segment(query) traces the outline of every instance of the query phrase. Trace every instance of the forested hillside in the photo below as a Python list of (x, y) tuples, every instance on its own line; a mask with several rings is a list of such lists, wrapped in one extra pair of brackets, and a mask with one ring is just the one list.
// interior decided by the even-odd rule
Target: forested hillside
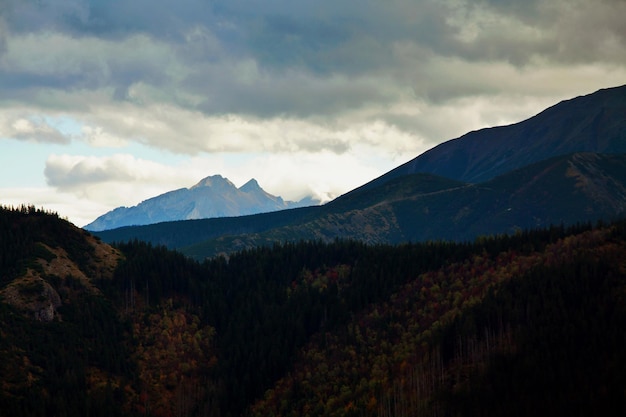
[[(280, 416), (503, 415), (625, 415), (626, 403), (626, 221), (594, 226), (552, 227), (464, 243), (428, 242), (389, 246), (339, 240), (329, 243), (312, 241), (254, 248), (199, 263), (164, 248), (133, 240), (113, 249), (54, 215), (32, 208), (0, 210), (1, 279), (0, 296), (0, 414), (15, 416), (146, 416)], [(41, 316), (38, 302), (42, 302), (53, 315)]]

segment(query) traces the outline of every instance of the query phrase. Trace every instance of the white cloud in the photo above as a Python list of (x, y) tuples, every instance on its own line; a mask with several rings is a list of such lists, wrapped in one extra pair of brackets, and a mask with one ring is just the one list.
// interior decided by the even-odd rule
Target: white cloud
[(128, 141), (124, 138), (112, 135), (104, 131), (102, 127), (83, 126), (81, 129), (81, 133), (80, 138), (95, 147), (121, 148), (128, 145)]
[(139, 107), (126, 103), (116, 106), (102, 105), (94, 106), (94, 113), (80, 115), (85, 124), (80, 135), (74, 137), (96, 145), (106, 145), (112, 147), (124, 146), (132, 141), (148, 146), (180, 154), (194, 155), (219, 152), (242, 153), (281, 152), (311, 152), (330, 151), (340, 154), (347, 152), (354, 146), (364, 141), (380, 147), (386, 152), (394, 153), (415, 150), (420, 146), (421, 138), (386, 121), (378, 112), (367, 109), (356, 111), (340, 120), (284, 118), (280, 117), (260, 119), (256, 117), (232, 114), (217, 116), (208, 116), (200, 112), (187, 110), (167, 105), (155, 105)]
[(359, 149), (346, 155), (338, 155), (329, 151), (314, 153), (297, 152), (289, 154), (284, 153), (255, 155), (240, 161), (231, 160), (225, 155), (221, 164), (209, 163), (210, 159), (198, 158), (194, 165), (202, 165), (219, 168), (221, 173), (239, 186), (251, 178), (257, 179), (262, 188), (271, 193), (289, 200), (298, 200), (306, 196), (313, 196), (325, 201), (347, 192), (378, 176), (382, 172), (389, 170), (407, 160), (406, 155), (391, 157), (379, 154), (375, 148), (364, 145)]
[(46, 162), (45, 174), (49, 185), (66, 190), (75, 190), (95, 184), (133, 182), (142, 183), (155, 181), (162, 182), (171, 182), (177, 170), (173, 167), (169, 168), (154, 162), (137, 158), (128, 154), (116, 154), (112, 156), (101, 157), (51, 154)]
[[(350, 0), (320, 1), (310, 4), (281, 0), (260, 3), (237, 0), (215, 3), (193, 0), (168, 1), (98, 2), (91, 0), (31, 2), (0, 0), (0, 138), (40, 144), (50, 150), (44, 173), (51, 187), (77, 204), (111, 208), (135, 203), (164, 191), (192, 184), (204, 176), (219, 173), (242, 183), (254, 176), (270, 192), (294, 199), (309, 191), (329, 196), (347, 191), (441, 142), (482, 127), (520, 121), (559, 101), (606, 87), (624, 84), (626, 77), (626, 34), (623, 23), (626, 2), (620, 0), (486, 1), (451, 0), (436, 1), (392, 0), (386, 2), (363, 0), (356, 9)], [(144, 150), (163, 155), (175, 154), (178, 162), (150, 161)], [(31, 169), (43, 172), (41, 165)]]
[[(240, 186), (254, 177), (266, 191), (289, 200), (297, 200), (310, 195), (326, 201), (346, 192), (378, 176), (380, 172), (388, 170), (406, 161), (407, 154), (390, 158), (380, 154), (376, 148), (363, 144), (354, 154), (340, 155), (327, 151), (312, 153), (301, 152), (270, 154), (250, 154), (244, 158), (233, 154), (218, 154), (188, 159), (177, 165), (168, 165), (140, 159), (124, 154), (102, 157), (67, 155), (52, 155), (47, 159), (45, 172), (48, 184), (53, 188), (39, 193), (36, 201), (11, 199), (17, 203), (25, 202), (36, 204), (47, 199), (53, 203), (51, 210), (62, 205), (62, 214), (78, 225), (87, 224), (103, 213), (119, 206), (133, 206), (146, 199), (174, 189), (192, 186), (206, 176), (221, 174)], [(92, 208), (90, 214), (97, 209), (101, 210), (93, 217), (82, 211), (85, 205)]]
[(23, 204), (39, 207), (58, 213), (62, 218), (66, 218), (77, 226), (81, 227), (89, 223), (102, 214), (110, 209), (108, 205), (95, 200), (84, 199), (71, 193), (65, 193), (46, 187), (29, 187), (27, 188), (0, 188), (0, 204), (7, 206), (19, 206)]
[[(146, 199), (174, 189), (191, 186), (200, 179), (197, 172), (177, 166), (170, 166), (142, 159), (126, 154), (117, 154), (110, 156), (100, 157), (73, 155), (56, 155), (52, 154), (46, 162), (45, 174), (49, 189), (39, 195), (38, 201), (47, 198), (53, 202), (52, 208), (62, 206), (61, 213), (79, 226), (83, 226), (108, 211), (120, 206), (130, 206), (135, 205)], [(68, 204), (61, 204), (64, 198)]]
[(45, 119), (36, 113), (25, 110), (10, 110), (0, 113), (0, 138), (8, 138), (23, 141), (27, 141), (54, 144), (68, 144), (70, 139)]
[[(343, 153), (362, 138), (345, 139), (347, 131), (355, 131), (373, 119), (391, 125), (400, 119), (390, 108), (414, 109), (425, 117), (439, 118), (439, 109), (446, 113), (450, 101), (508, 95), (564, 98), (575, 89), (582, 93), (624, 82), (624, 34), (619, 25), (623, 2), (529, 2), (521, 5), (510, 2), (470, 2), (459, 0), (438, 3), (397, 0), (390, 3), (365, 2), (357, 11), (346, 2), (320, 2), (313, 14), (307, 7), (274, 0), (260, 9), (237, 2), (211, 9), (193, 1), (182, 2), (176, 10), (157, 0), (152, 8), (139, 15), (141, 1), (134, 6), (117, 4), (102, 8), (87, 1), (39, 8), (34, 4), (15, 6), (0, 68), (13, 82), (0, 85), (0, 107), (7, 108), (19, 103), (44, 116), (54, 111), (66, 111), (86, 125), (82, 138), (93, 145), (120, 147), (132, 140), (178, 153), (283, 151), (332, 149)], [(403, 135), (416, 135), (430, 143), (448, 138), (441, 134), (424, 138), (423, 133), (407, 130), (397, 124)], [(339, 126), (343, 140), (319, 126)], [(367, 114), (369, 119), (358, 119), (357, 114)], [(298, 138), (309, 129), (308, 139)], [(588, 47), (580, 48), (583, 36)], [(580, 30), (593, 25), (597, 30)]]

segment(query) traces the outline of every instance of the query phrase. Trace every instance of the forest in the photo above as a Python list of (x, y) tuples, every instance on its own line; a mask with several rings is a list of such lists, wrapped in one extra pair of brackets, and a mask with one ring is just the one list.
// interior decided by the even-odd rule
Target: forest
[[(626, 415), (626, 239), (626, 221), (551, 227), (498, 236), (485, 236), (470, 242), (426, 242), (395, 245), (370, 245), (351, 240), (305, 241), (249, 249), (199, 262), (162, 247), (135, 240), (114, 245), (120, 260), (105, 274), (97, 248), (105, 244), (52, 213), (30, 207), (0, 209), (0, 415), (15, 416), (415, 416)], [(19, 306), (8, 302), (8, 288), (16, 284), (24, 297), (42, 298), (42, 287), (24, 284), (20, 277), (35, 274), (58, 292), (61, 301), (54, 319), (43, 323)], [(60, 247), (91, 281), (45, 271), (57, 252)]]

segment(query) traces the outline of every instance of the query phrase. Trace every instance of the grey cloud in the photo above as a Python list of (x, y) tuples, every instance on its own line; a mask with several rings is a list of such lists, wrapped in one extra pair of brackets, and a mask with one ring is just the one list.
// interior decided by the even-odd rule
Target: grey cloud
[(626, 61), (626, 26), (623, 21), (626, 14), (626, 1), (620, 0), (601, 0), (597, 2), (585, 2), (578, 9), (568, 10), (564, 17), (557, 22), (558, 33), (560, 37), (559, 48), (553, 52), (562, 62), (591, 62), (600, 60), (621, 65)]
[(84, 20), (86, 14), (87, 4), (82, 0), (60, 0), (56, 1), (52, 0), (37, 1), (33, 0), (3, 0), (4, 4), (2, 7), (4, 13), (7, 17), (11, 31), (17, 33), (27, 33), (36, 30), (63, 30), (63, 21), (71, 16), (82, 16)]
[(248, 35), (251, 52), (262, 63), (271, 67), (287, 68), (302, 67), (314, 72), (325, 73), (333, 70), (336, 65), (324, 58), (324, 54), (349, 40), (352, 35), (347, 24), (333, 24), (329, 22), (312, 20), (307, 18), (298, 19), (291, 17), (278, 15), (265, 17), (262, 21), (253, 26)]
[(396, 98), (397, 92), (386, 83), (382, 83), (378, 78), (358, 78), (349, 79), (345, 77), (326, 78), (311, 74), (303, 74), (296, 72), (288, 72), (279, 77), (265, 76), (262, 72), (250, 82), (243, 82), (227, 77), (215, 76), (215, 83), (203, 84), (202, 77), (193, 81), (199, 91), (203, 91), (208, 99), (201, 103), (199, 108), (208, 114), (237, 113), (268, 117), (276, 115), (287, 115), (305, 118), (322, 114), (326, 115), (337, 114), (348, 109), (354, 110), (375, 103), (390, 103)]
[(7, 38), (8, 34), (7, 33), (6, 24), (1, 14), (0, 15), (0, 59), (5, 52), (6, 52), (7, 44)]
[(26, 141), (43, 143), (62, 144), (68, 144), (72, 140), (65, 135), (56, 128), (52, 126), (44, 119), (37, 117), (27, 117), (20, 116), (12, 117), (0, 118), (0, 137), (10, 138), (21, 141)]
[(83, 165), (80, 164), (69, 170), (66, 170), (65, 167), (53, 164), (47, 163), (44, 172), (47, 184), (56, 187), (65, 188), (79, 185), (83, 183), (98, 182), (102, 182), (108, 179), (110, 174), (105, 171), (104, 168), (96, 169), (89, 169)]
[[(626, 3), (622, 0), (601, 0), (597, 1), (581, 0), (556, 0), (549, 2), (535, 1), (523, 2), (492, 0), (486, 0), (481, 2), (470, 2), (462, 3), (462, 11), (456, 10), (459, 17), (458, 25), (450, 25), (457, 34), (447, 46), (451, 53), (470, 60), (504, 60), (522, 68), (537, 57), (554, 63), (583, 64), (593, 62), (612, 62), (623, 63), (626, 56), (622, 51), (626, 50), (626, 32), (623, 22), (623, 17), (626, 12)], [(459, 40), (461, 32), (475, 29), (475, 36), (471, 39)], [(619, 45), (608, 52), (604, 44), (609, 41)]]
[[(356, 8), (352, 1), (318, 2), (307, 4), (282, 0), (273, 0), (256, 4), (248, 1), (220, 1), (180, 0), (175, 5), (165, 0), (137, 0), (130, 2), (112, 2), (105, 0), (26, 1), (4, 0), (12, 4), (11, 25), (18, 31), (32, 31), (44, 28), (107, 38), (142, 33), (183, 47), (186, 33), (190, 27), (201, 26), (214, 33), (229, 54), (243, 54), (253, 57), (268, 68), (301, 67), (311, 72), (371, 70), (379, 66), (391, 66), (395, 63), (385, 52), (393, 42), (411, 42), (422, 45), (444, 55), (465, 54), (467, 58), (508, 59), (521, 63), (524, 55), (553, 53), (555, 41), (548, 36), (534, 41), (527, 39), (527, 33), (517, 33), (515, 27), (495, 27), (495, 34), (479, 20), (488, 14), (492, 20), (509, 19), (538, 32), (549, 34), (555, 24), (574, 9), (586, 7), (614, 22), (609, 29), (610, 34), (623, 38), (619, 9), (623, 2), (606, 0), (599, 2), (584, 1), (524, 2), (493, 0), (474, 2), (416, 2), (412, 0), (362, 1)], [(460, 30), (477, 24), (480, 33), (472, 42), (464, 43), (455, 39)], [(373, 59), (364, 60), (364, 53), (351, 53), (363, 44), (363, 39), (368, 39), (369, 52)], [(552, 33), (562, 45), (568, 39), (559, 39), (561, 33)], [(449, 24), (455, 18), (458, 24)], [(585, 36), (595, 36), (585, 31)]]
[[(64, 91), (106, 91), (111, 101), (127, 101), (140, 105), (152, 102), (164, 102), (213, 115), (232, 113), (266, 117), (284, 116), (334, 119), (367, 106), (383, 108), (413, 92), (416, 101), (423, 100), (437, 104), (461, 97), (497, 94), (506, 84), (473, 82), (456, 67), (441, 72), (441, 58), (488, 64), (505, 62), (522, 71), (534, 62), (587, 64), (600, 63), (622, 65), (626, 57), (626, 35), (621, 17), (626, 13), (623, 0), (539, 1), (490, 0), (468, 1), (363, 0), (357, 4), (347, 0), (303, 2), (276, 0), (253, 2), (246, 0), (182, 0), (175, 3), (163, 0), (110, 1), (106, 0), (0, 0), (5, 5), (5, 31), (0, 22), (0, 55), (3, 32), (13, 37), (50, 31), (86, 47), (58, 45), (59, 53), (68, 53), (67, 60), (45, 62), (54, 69), (49, 71), (0, 65), (0, 95), (6, 100), (38, 100), (35, 91), (44, 89)], [(254, 68), (250, 75), (238, 72), (249, 63)], [(132, 96), (140, 83), (147, 96)], [(36, 57), (38, 50), (22, 52)]]
[(62, 189), (69, 189), (87, 184), (101, 183), (109, 181), (118, 181), (120, 182), (136, 180), (135, 176), (129, 171), (128, 167), (118, 161), (112, 159), (106, 160), (101, 163), (92, 159), (82, 159), (75, 161), (69, 161), (63, 158), (56, 157), (47, 159), (44, 174), (48, 185)]
[(100, 0), (3, 0), (7, 2), (6, 12), (10, 17), (11, 29), (18, 33), (45, 30), (61, 31), (79, 36), (86, 35), (108, 38), (117, 38), (139, 33), (146, 33), (159, 38), (178, 37), (181, 30), (188, 25), (203, 21), (210, 10), (210, 2), (198, 0), (180, 0), (174, 3), (167, 0), (152, 1), (148, 0), (118, 1)]
[(330, 2), (317, 2), (312, 6), (301, 7), (298, 3), (282, 1), (268, 2), (274, 6), (257, 10), (257, 15), (249, 16), (241, 13), (239, 8), (230, 9), (226, 11), (242, 33), (245, 41), (246, 52), (266, 68), (279, 72), (285, 68), (299, 68), (306, 72), (322, 74), (336, 73), (349, 74), (363, 74), (391, 67), (396, 63), (391, 53), (391, 46), (396, 42), (440, 43), (441, 33), (445, 29), (442, 10), (428, 2), (417, 4), (407, 1), (391, 1), (387, 2), (361, 1), (356, 8), (353, 2), (344, 1)]

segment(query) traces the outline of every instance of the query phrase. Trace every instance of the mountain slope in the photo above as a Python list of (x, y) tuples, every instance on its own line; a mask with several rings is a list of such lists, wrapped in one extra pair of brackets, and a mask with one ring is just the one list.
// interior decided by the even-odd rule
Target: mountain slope
[(126, 384), (130, 384), (133, 366), (129, 357), (129, 348), (122, 336), (125, 330), (116, 313), (106, 301), (95, 282), (111, 280), (121, 256), (119, 252), (56, 216), (33, 207), (23, 207), (17, 211), (0, 208), (0, 247), (3, 255), (0, 259), (0, 373), (0, 407), (3, 415), (24, 416), (57, 415), (121, 415), (122, 403), (113, 401), (114, 392), (118, 395)]
[[(536, 416), (539, 409), (547, 415), (623, 415), (626, 410), (626, 359), (624, 327), (626, 323), (626, 221), (613, 222), (597, 228), (585, 225), (524, 231), (512, 236), (485, 238), (472, 243), (433, 242), (398, 245), (366, 245), (356, 241), (306, 242), (257, 248), (198, 263), (175, 252), (136, 241), (112, 248), (55, 215), (31, 208), (0, 209), (0, 411), (13, 417), (68, 416), (262, 416), (443, 415)], [(52, 302), (54, 315), (44, 321), (31, 302)], [(9, 292), (13, 285), (21, 299), (16, 303)]]
[[(314, 238), (323, 239), (345, 236), (369, 242), (395, 242), (429, 239), (472, 239), (478, 235), (511, 232), (524, 228), (554, 223), (581, 221), (619, 216), (624, 211), (622, 161), (626, 148), (626, 86), (600, 90), (595, 93), (562, 102), (523, 122), (469, 133), (460, 138), (443, 143), (409, 162), (321, 207), (310, 207), (305, 210), (285, 210), (275, 213), (192, 223), (165, 223), (154, 227), (124, 228), (99, 233), (105, 241), (122, 241), (137, 238), (174, 248), (185, 248), (186, 253), (201, 257), (272, 242)], [(570, 172), (562, 164), (558, 175), (550, 177), (552, 170), (535, 164), (550, 158), (566, 158), (573, 153), (598, 154), (598, 160), (570, 161)], [(610, 170), (604, 174), (602, 163)]]
[(308, 204), (309, 200), (298, 202), (285, 201), (280, 197), (273, 196), (262, 189), (256, 180), (252, 179), (238, 189), (228, 179), (216, 175), (205, 178), (189, 189), (185, 188), (168, 192), (144, 201), (134, 207), (119, 207), (99, 217), (83, 228), (92, 231), (99, 231), (132, 225), (144, 225), (168, 221), (237, 216), (288, 209)]
[[(247, 216), (171, 222), (140, 226), (125, 227), (94, 233), (105, 241), (110, 242), (121, 242), (137, 239), (172, 248), (180, 248), (223, 236), (242, 235), (250, 235), (299, 224), (313, 224), (319, 217), (328, 213), (340, 213), (355, 207), (367, 207), (371, 205), (381, 204), (390, 199), (397, 199), (407, 195), (420, 194), (447, 189), (459, 186), (459, 182), (427, 175), (418, 175), (406, 182), (402, 182), (397, 185), (392, 184), (386, 185), (376, 192), (348, 194), (334, 201), (322, 206), (312, 206)], [(307, 235), (302, 238), (311, 237)]]
[(349, 238), (371, 243), (393, 243), (447, 239), (459, 241), (472, 240), (481, 235), (510, 233), (534, 227), (618, 218), (626, 213), (626, 155), (605, 155), (589, 153), (578, 153), (554, 158), (527, 166), (480, 184), (468, 184), (426, 174), (405, 175), (371, 189), (358, 189), (323, 206), (227, 219), (199, 220), (192, 224), (181, 222), (105, 231), (99, 234), (105, 241), (121, 241), (135, 238), (169, 246), (197, 259), (256, 246), (303, 239), (320, 239), (328, 242), (336, 238)]
[[(289, 375), (278, 381), (253, 408), (253, 416), (280, 415), (366, 415), (389, 416), (401, 415), (526, 416), (544, 415), (557, 416), (602, 414), (619, 416), (626, 412), (623, 389), (626, 385), (624, 344), (626, 340), (620, 326), (626, 325), (626, 306), (623, 302), (626, 279), (620, 258), (626, 249), (622, 240), (606, 230), (579, 233), (544, 246), (537, 241), (528, 240), (530, 252), (504, 247), (496, 254), (485, 251), (421, 275), (403, 285), (383, 301), (374, 303), (334, 330), (316, 335), (303, 349)], [(310, 282), (326, 278), (318, 273)], [(308, 285), (299, 281), (296, 291)]]
[[(177, 412), (188, 415), (209, 397), (208, 391), (212, 388), (205, 378), (211, 367), (213, 329), (199, 320), (198, 313), (160, 300), (156, 292), (147, 298), (138, 297), (133, 286), (124, 286), (126, 282), (135, 283), (148, 269), (132, 271), (133, 252), (122, 253), (55, 215), (33, 207), (23, 207), (16, 210), (0, 207), (0, 336), (0, 414), (9, 416), (134, 416), (139, 415), (170, 416)], [(179, 281), (183, 277), (200, 281), (197, 265), (179, 254), (150, 251), (146, 260), (162, 269), (161, 273)], [(156, 286), (162, 280), (152, 273), (150, 286)], [(184, 404), (176, 400), (176, 394), (185, 396)], [(141, 320), (132, 314), (141, 310)], [(120, 268), (124, 268), (124, 278), (120, 278)], [(175, 267), (177, 272), (162, 272)], [(145, 304), (152, 299), (153, 309)], [(177, 302), (184, 298), (179, 292)]]
[(483, 129), (468, 133), (458, 138), (443, 143), (431, 149), (364, 186), (368, 188), (378, 185), (390, 179), (413, 173), (429, 173), (466, 182), (480, 183), (517, 168), (552, 157), (577, 152), (612, 153), (626, 153), (626, 85), (600, 90), (594, 93), (561, 102), (524, 121), (510, 125)]

